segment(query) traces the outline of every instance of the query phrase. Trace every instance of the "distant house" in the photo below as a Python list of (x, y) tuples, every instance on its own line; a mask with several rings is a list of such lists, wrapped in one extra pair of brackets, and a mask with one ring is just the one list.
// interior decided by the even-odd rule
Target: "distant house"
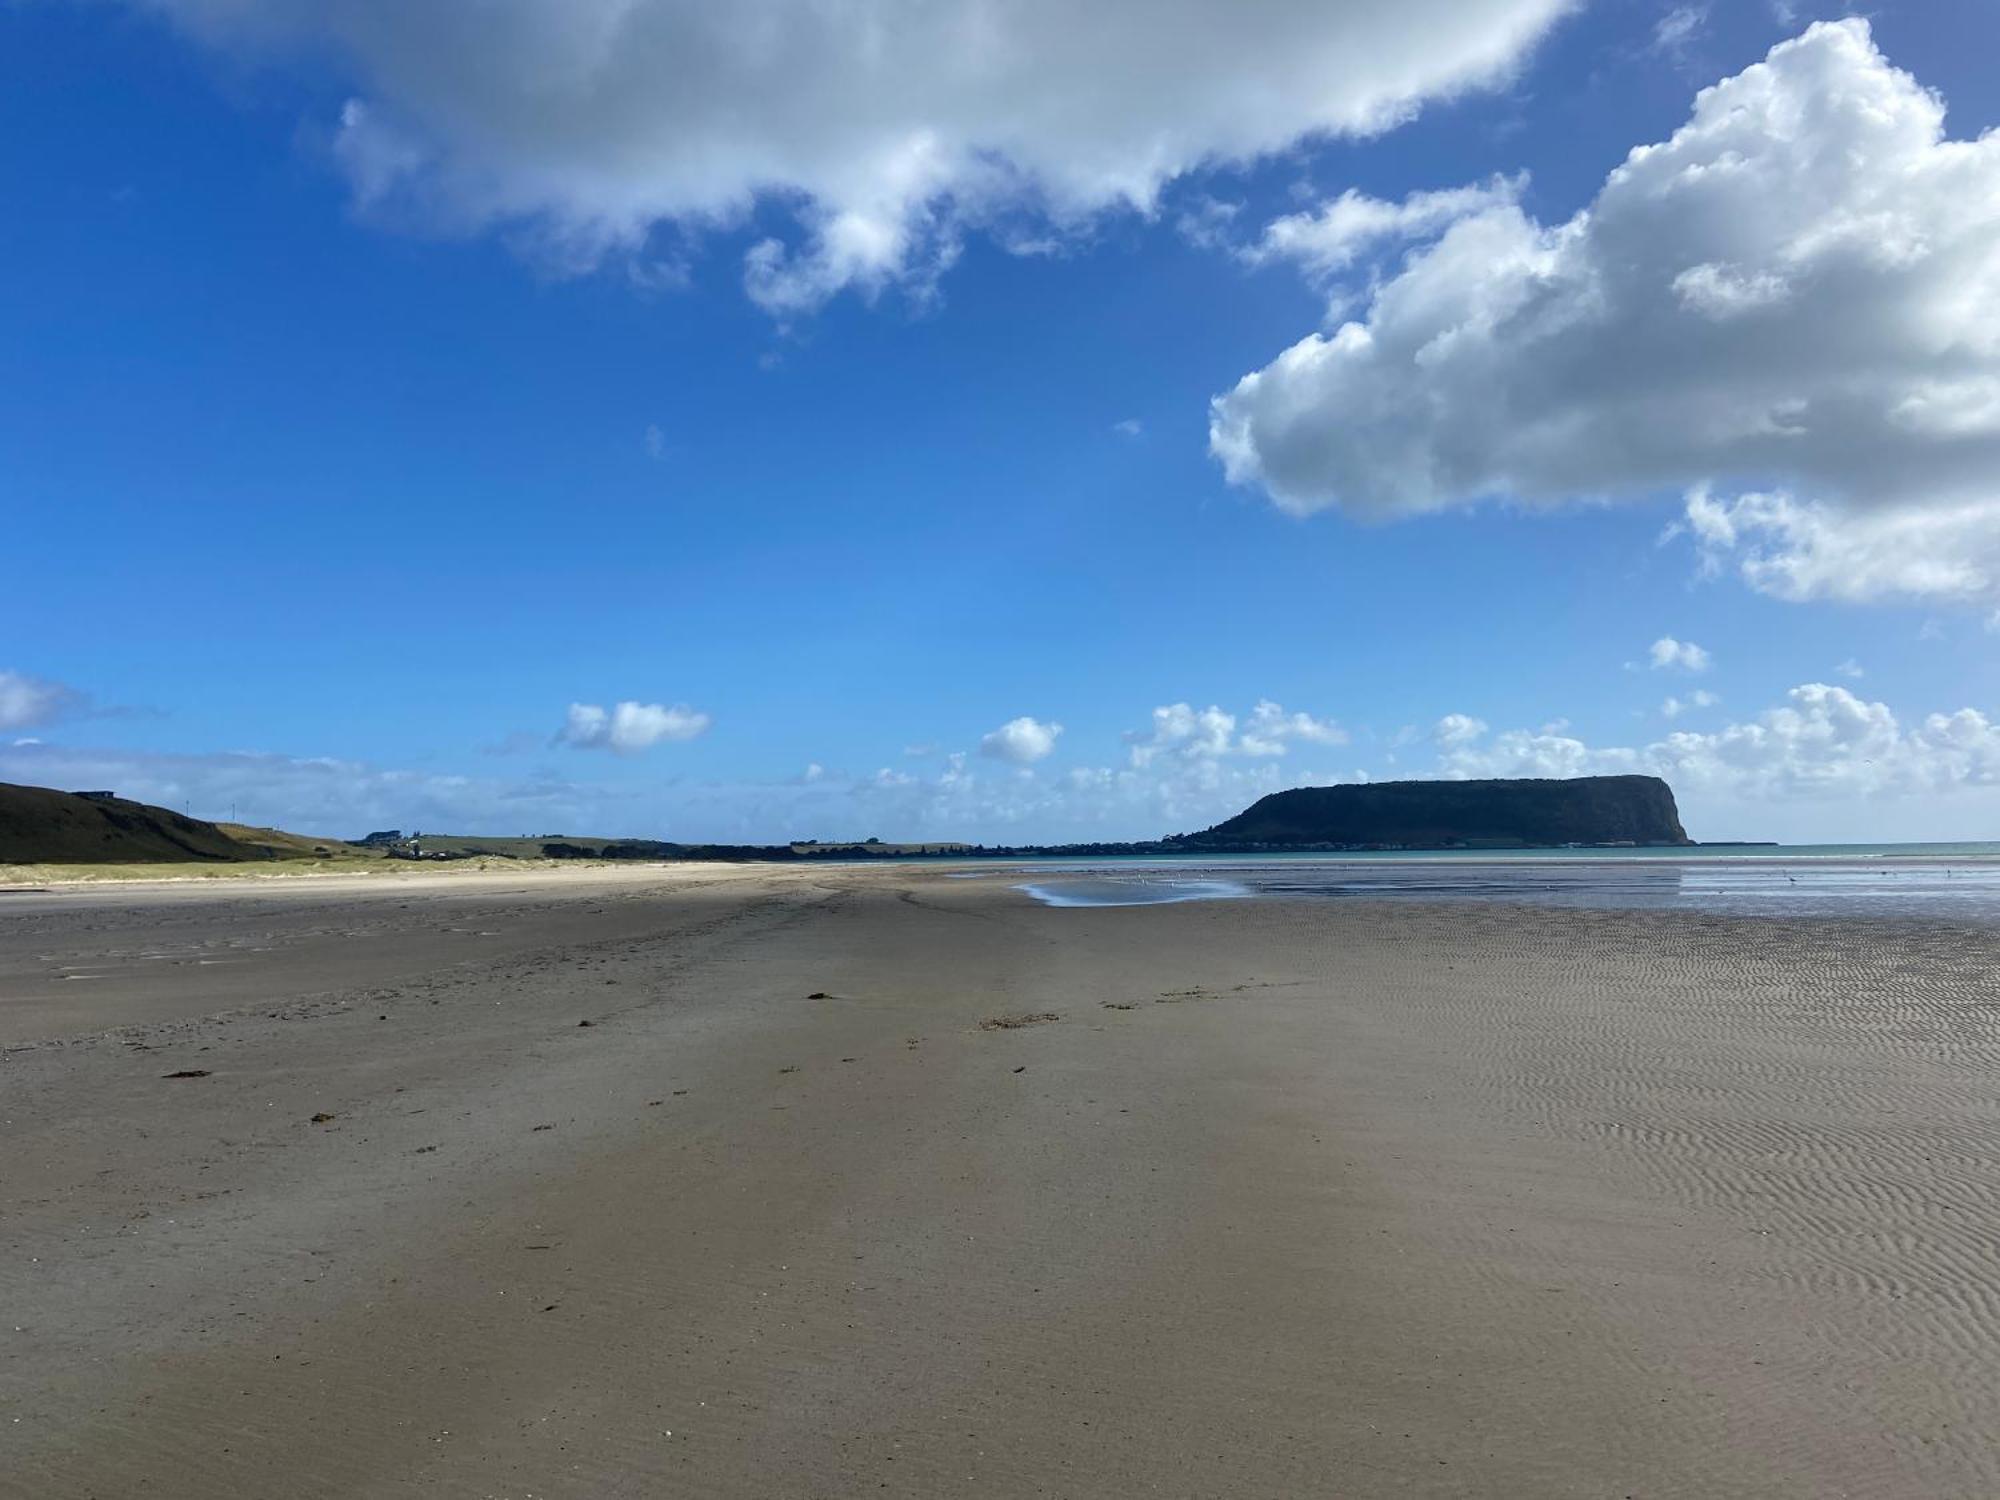
[(75, 792), (76, 796), (92, 801), (103, 802), (118, 800), (116, 792), (108, 790), (90, 790)]

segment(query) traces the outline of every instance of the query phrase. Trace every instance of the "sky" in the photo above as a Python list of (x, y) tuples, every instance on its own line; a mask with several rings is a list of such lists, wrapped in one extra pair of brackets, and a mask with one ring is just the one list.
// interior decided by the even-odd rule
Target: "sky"
[(13, 0), (0, 6), (0, 780), (118, 792), (215, 817), (352, 837), (377, 828), (719, 839), (1135, 839), (1206, 827), (1284, 786), (1368, 779), (1648, 772), (1668, 778), (1697, 839), (2000, 839), (2000, 73), (2000, 8), (1985, 0), (1672, 4), (1656, 0), (859, 1), (695, 0)]

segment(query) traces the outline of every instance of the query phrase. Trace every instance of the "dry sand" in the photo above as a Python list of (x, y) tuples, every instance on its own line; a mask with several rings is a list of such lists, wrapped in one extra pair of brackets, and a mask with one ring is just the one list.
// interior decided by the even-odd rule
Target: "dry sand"
[(0, 897), (0, 1194), (0, 1493), (18, 1497), (1123, 1496), (1991, 1496), (2000, 1493), (2000, 998), (1992, 933), (1941, 928), (1302, 900), (1051, 911), (992, 881), (918, 871), (705, 869), (297, 887), (91, 890)]

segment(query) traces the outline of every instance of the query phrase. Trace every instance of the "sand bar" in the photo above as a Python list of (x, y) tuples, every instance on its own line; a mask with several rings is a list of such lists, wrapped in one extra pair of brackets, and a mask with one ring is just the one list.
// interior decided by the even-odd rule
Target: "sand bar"
[(2000, 1492), (2000, 993), (1992, 932), (1934, 924), (1787, 922), (1648, 913), (1269, 900), (1049, 910), (1005, 885), (903, 869), (619, 871), (601, 878), (148, 892), (112, 888), (12, 897), (0, 912), (0, 1026), (5, 1028), (0, 1494), (45, 1496), (1988, 1495)]

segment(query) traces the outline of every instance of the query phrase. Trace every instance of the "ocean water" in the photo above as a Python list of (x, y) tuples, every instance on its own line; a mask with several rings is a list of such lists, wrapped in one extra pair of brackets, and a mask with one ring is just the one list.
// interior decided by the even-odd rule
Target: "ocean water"
[(1355, 899), (1401, 901), (1521, 902), (1574, 908), (1684, 910), (1740, 915), (1831, 917), (1894, 917), (2000, 924), (2000, 841), (1994, 843), (1785, 846), (1675, 850), (1533, 850), (1500, 854), (1387, 852), (1349, 855), (1296, 854), (1036, 861), (968, 875), (1009, 876), (1017, 887), (1052, 907), (1106, 907), (1221, 899)]
[(1023, 883), (1019, 887), (1051, 907), (1097, 907), (1166, 904), (1201, 900), (1238, 899), (1256, 895), (1256, 888), (1234, 879), (1204, 879), (1181, 875), (1146, 878), (1135, 875), (1115, 874), (1103, 875), (1080, 874), (1063, 876), (1041, 882)]

